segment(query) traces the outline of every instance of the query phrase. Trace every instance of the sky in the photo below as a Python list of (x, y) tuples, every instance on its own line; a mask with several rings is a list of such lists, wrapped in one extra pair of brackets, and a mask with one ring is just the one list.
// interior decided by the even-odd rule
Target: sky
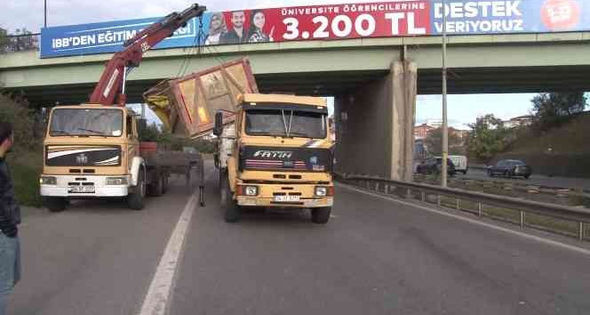
[[(192, 1), (180, 0), (157, 1), (153, 0), (120, 0), (98, 1), (64, 0), (47, 0), (48, 11), (47, 26), (69, 25), (139, 18), (164, 16), (173, 11), (180, 11), (189, 6)], [(461, 129), (466, 129), (468, 124), (473, 122), (479, 116), (491, 113), (505, 120), (514, 117), (528, 114), (532, 106), (530, 101), (535, 94), (489, 94), (487, 95), (450, 95), (448, 99), (448, 113), (449, 125)], [(0, 27), (6, 28), (12, 33), (18, 28), (26, 27), (31, 32), (37, 33), (43, 25), (43, 0), (4, 0), (0, 14)], [(217, 0), (204, 3), (210, 11), (215, 11), (307, 5), (349, 3), (380, 2), (378, 0), (221, 0)], [(417, 124), (433, 119), (441, 119), (441, 97), (428, 95), (417, 97), (416, 120)], [(148, 118), (156, 118), (152, 113), (148, 113)]]
[[(449, 95), (447, 99), (448, 117), (448, 125), (461, 130), (469, 129), (468, 124), (475, 122), (476, 118), (490, 113), (503, 120), (508, 120), (514, 117), (531, 114), (532, 106), (531, 99), (538, 94), (525, 93), (520, 94), (483, 94), (461, 95)], [(429, 120), (442, 120), (442, 95), (418, 95), (416, 105), (416, 124), (418, 125), (426, 122)]]

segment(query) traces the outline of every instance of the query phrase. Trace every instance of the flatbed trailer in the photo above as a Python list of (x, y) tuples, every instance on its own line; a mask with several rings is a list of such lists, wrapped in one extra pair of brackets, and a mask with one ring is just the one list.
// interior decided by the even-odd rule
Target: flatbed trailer
[(145, 162), (146, 170), (146, 178), (148, 185), (148, 194), (154, 196), (158, 196), (163, 194), (167, 191), (169, 176), (173, 174), (185, 176), (187, 189), (191, 189), (193, 182), (198, 188), (200, 205), (204, 206), (204, 198), (203, 194), (204, 188), (204, 168), (202, 155), (199, 153), (190, 153), (179, 151), (160, 150), (155, 152), (147, 152), (141, 154)]

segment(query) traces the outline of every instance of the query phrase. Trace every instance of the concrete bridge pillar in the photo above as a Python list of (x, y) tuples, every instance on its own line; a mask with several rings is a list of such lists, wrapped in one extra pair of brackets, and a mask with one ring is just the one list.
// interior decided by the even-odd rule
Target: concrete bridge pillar
[(412, 181), (414, 139), (413, 130), (415, 119), (415, 106), (417, 86), (417, 65), (410, 61), (394, 61), (391, 66), (389, 74), (384, 77), (335, 98), (335, 118), (337, 126), (337, 144), (335, 152), (336, 163), (335, 168), (338, 172), (375, 175), (397, 180)]

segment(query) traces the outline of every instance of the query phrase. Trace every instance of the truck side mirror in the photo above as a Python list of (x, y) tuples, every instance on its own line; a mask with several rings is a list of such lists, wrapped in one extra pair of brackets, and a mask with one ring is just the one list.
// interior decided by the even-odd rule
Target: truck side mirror
[(213, 131), (213, 133), (215, 136), (219, 136), (222, 134), (223, 130), (223, 112), (219, 111), (215, 113), (215, 123)]

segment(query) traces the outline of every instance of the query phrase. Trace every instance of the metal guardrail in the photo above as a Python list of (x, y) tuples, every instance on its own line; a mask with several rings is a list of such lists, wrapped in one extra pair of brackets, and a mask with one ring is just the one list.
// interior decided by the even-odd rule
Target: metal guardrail
[[(574, 206), (590, 204), (590, 194), (587, 190), (561, 187), (550, 186), (520, 182), (513, 182), (506, 180), (490, 180), (467, 178), (459, 177), (449, 178), (449, 185), (455, 186), (455, 188), (474, 188), (478, 190), (484, 190), (491, 188), (500, 189), (506, 191), (513, 191), (522, 194), (525, 199), (534, 200), (536, 196), (545, 196), (545, 198), (553, 198), (553, 201), (546, 201), (557, 204), (561, 204), (575, 200), (576, 204), (569, 204), (569, 206)], [(414, 181), (428, 184), (429, 180), (432, 183), (426, 176), (418, 174), (414, 174)]]
[(441, 197), (451, 197), (456, 200), (456, 208), (461, 210), (461, 200), (467, 200), (477, 204), (477, 216), (484, 216), (483, 209), (486, 205), (515, 210), (520, 212), (520, 227), (524, 229), (526, 213), (532, 213), (552, 218), (574, 222), (578, 223), (578, 229), (577, 234), (579, 240), (584, 240), (584, 228), (585, 224), (590, 224), (590, 210), (584, 208), (580, 208), (521, 199), (517, 198), (451, 188), (445, 188), (438, 186), (428, 184), (397, 181), (373, 176), (361, 175), (355, 175), (335, 173), (335, 177), (342, 181), (352, 183), (368, 189), (390, 194), (401, 189), (406, 198), (414, 198), (413, 192), (420, 192), (418, 200), (425, 202), (429, 196), (435, 195), (438, 207), (442, 206)]

